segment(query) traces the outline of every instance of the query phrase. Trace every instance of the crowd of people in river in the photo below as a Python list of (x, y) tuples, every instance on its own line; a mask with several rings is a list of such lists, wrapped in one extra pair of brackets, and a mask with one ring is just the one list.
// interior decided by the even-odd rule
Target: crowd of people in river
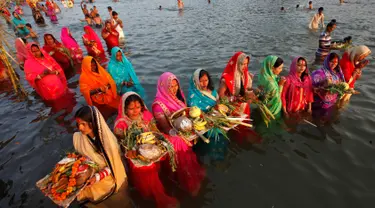
[[(217, 104), (221, 98), (226, 98), (236, 105), (238, 112), (251, 116), (251, 99), (247, 99), (255, 96), (254, 75), (249, 72), (248, 67), (251, 61), (250, 56), (240, 51), (235, 53), (229, 60), (221, 76), (218, 89), (215, 89), (209, 71), (202, 69), (195, 70), (191, 76), (187, 97), (182, 90), (178, 76), (170, 72), (163, 73), (159, 78), (156, 86), (157, 91), (150, 110), (145, 104), (145, 91), (132, 65), (119, 46), (125, 39), (122, 22), (117, 13), (108, 7), (110, 18), (105, 21), (100, 35), (105, 41), (110, 58), (107, 69), (102, 66), (107, 61), (105, 51), (100, 38), (91, 27), (102, 28), (102, 21), (95, 5), (90, 11), (82, 1), (81, 7), (86, 23), (82, 37), (83, 44), (86, 48), (87, 56), (85, 56), (77, 41), (72, 35), (68, 27), (63, 27), (59, 41), (53, 34), (45, 34), (43, 47), (36, 42), (29, 42), (26, 38), (35, 38), (39, 36), (22, 17), (23, 11), (21, 6), (14, 7), (13, 20), (7, 7), (0, 8), (7, 22), (13, 24), (19, 37), (15, 42), (18, 61), (23, 67), (26, 79), (43, 100), (51, 101), (58, 100), (69, 94), (67, 80), (77, 64), (81, 66), (79, 84), (80, 90), (88, 106), (81, 107), (75, 114), (78, 131), (73, 137), (74, 148), (81, 154), (90, 158), (100, 166), (101, 171), (90, 181), (91, 185), (84, 189), (78, 196), (79, 201), (89, 200), (93, 202), (104, 200), (128, 181), (123, 162), (124, 154), (118, 144), (129, 127), (134, 123), (146, 130), (155, 130), (162, 132), (172, 144), (176, 154), (178, 168), (174, 175), (179, 185), (193, 196), (198, 194), (206, 171), (199, 163), (192, 146), (181, 139), (168, 120), (170, 115), (188, 106), (196, 106), (206, 112)], [(265, 103), (277, 122), (281, 117), (289, 117), (302, 112), (311, 113), (319, 118), (330, 117), (338, 102), (348, 101), (351, 94), (340, 95), (325, 88), (333, 84), (346, 83), (353, 89), (357, 80), (361, 77), (362, 69), (370, 62), (366, 59), (372, 51), (366, 46), (362, 45), (349, 47), (341, 56), (330, 51), (335, 48), (330, 35), (336, 27), (336, 21), (332, 20), (325, 27), (323, 10), (321, 6), (308, 25), (312, 29), (318, 29), (320, 25), (325, 28), (319, 39), (319, 47), (316, 53), (317, 60), (323, 60), (321, 68), (311, 72), (308, 68), (307, 59), (301, 56), (294, 58), (289, 68), (289, 73), (285, 78), (279, 75), (284, 67), (284, 60), (278, 56), (270, 55), (263, 60), (257, 79), (258, 88), (271, 97)], [(145, 198), (152, 198), (159, 207), (173, 207), (178, 205), (177, 199), (167, 194), (158, 174), (161, 168), (159, 163), (154, 163), (150, 166), (139, 167), (127, 158), (126, 163), (129, 167), (130, 181)], [(45, 23), (42, 12), (53, 22), (57, 22), (58, 5), (52, 0), (46, 0), (46, 6), (40, 3), (30, 4), (36, 24)], [(223, 158), (227, 141), (223, 136), (210, 138), (211, 144), (199, 144), (205, 147), (207, 155), (212, 153), (218, 158)], [(118, 113), (112, 132), (106, 122), (108, 109)], [(183, 9), (183, 2), (178, 0), (178, 7)], [(312, 9), (312, 2), (309, 2), (309, 9)], [(153, 120), (156, 120), (156, 129), (153, 125)], [(243, 129), (240, 134), (247, 131)]]

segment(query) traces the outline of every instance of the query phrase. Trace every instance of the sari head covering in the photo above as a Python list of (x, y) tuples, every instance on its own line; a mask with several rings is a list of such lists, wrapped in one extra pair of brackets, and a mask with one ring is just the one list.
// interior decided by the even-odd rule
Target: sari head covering
[(90, 26), (86, 25), (85, 27), (84, 25), (84, 30), (87, 31), (84, 35), (83, 33), (83, 38), (88, 39), (86, 40), (91, 41), (93, 40), (97, 45), (97, 49), (103, 52), (104, 54), (104, 51), (101, 41), (98, 36), (95, 32)]
[[(109, 73), (94, 59), (90, 56), (86, 56), (82, 62), (82, 71), (79, 82), (81, 92), (85, 98), (88, 105), (93, 105), (93, 101), (91, 97), (98, 97), (94, 101), (99, 104), (107, 104), (111, 102), (116, 99), (117, 95), (116, 89), (116, 85)], [(104, 94), (90, 96), (90, 90), (96, 89), (107, 85), (110, 84), (111, 88)], [(93, 60), (96, 62), (98, 73), (93, 72), (91, 69), (91, 61)]]
[(67, 27), (63, 27), (61, 31), (61, 40), (65, 47), (70, 48), (79, 48), (79, 46), (75, 39), (72, 36), (69, 29)]
[[(118, 115), (115, 122), (114, 126), (116, 132), (116, 126), (121, 122), (125, 122), (127, 127), (131, 126), (134, 122), (141, 126), (144, 130), (148, 130), (149, 128), (148, 124), (153, 119), (152, 114), (148, 111), (147, 107), (144, 102), (140, 95), (134, 92), (126, 92), (121, 98), (120, 105), (119, 103), (118, 110)], [(129, 118), (126, 114), (126, 108), (125, 104), (126, 100), (132, 95), (135, 95), (139, 97), (141, 102), (140, 104), (142, 105), (142, 109), (139, 116), (140, 120), (133, 120)], [(124, 131), (120, 132), (123, 133), (123, 132)]]
[(53, 47), (48, 45), (47, 40), (47, 36), (51, 36), (53, 38), (54, 42), (57, 46), (63, 46), (52, 34), (48, 33), (47, 33), (45, 34), (44, 35), (44, 44), (43, 49), (47, 51), (46, 49), (51, 50), (53, 50)]
[(244, 89), (250, 88), (252, 84), (252, 80), (249, 74), (248, 70), (248, 66), (246, 66), (241, 69), (243, 62), (247, 59), (248, 59), (250, 63), (250, 57), (244, 53), (242, 52), (236, 52), (231, 58), (228, 63), (220, 79), (224, 79), (227, 86), (232, 96), (233, 95), (239, 95), (239, 94), (241, 90), (241, 82)]
[[(340, 64), (337, 64), (336, 68), (332, 69), (331, 68), (329, 64), (330, 60), (330, 57), (334, 54), (332, 53), (331, 53), (325, 58), (322, 69), (326, 77), (329, 81), (329, 84), (337, 84), (341, 82), (344, 82), (344, 76), (341, 69)], [(338, 60), (340, 63), (340, 59), (338, 55)]]
[(25, 36), (29, 34), (30, 32), (26, 27), (25, 25), (26, 25), (26, 21), (20, 16), (19, 15), (21, 14), (18, 14), (18, 18), (17, 19), (14, 15), (14, 11), (13, 13), (14, 19), (13, 17), (12, 21), (15, 26), (24, 25), (25, 27), (21, 28), (16, 28), (18, 32), (21, 36)]
[[(58, 63), (47, 53), (35, 43), (28, 43), (27, 46), (28, 57), (25, 63), (24, 72), (25, 70), (26, 79), (29, 83), (37, 92), (43, 99), (48, 100), (53, 100), (58, 98), (65, 93), (67, 88), (67, 84), (64, 72)], [(57, 75), (52, 74), (44, 77), (36, 83), (35, 81), (39, 74), (41, 74), (46, 68), (52, 71), (56, 70), (60, 73)], [(43, 58), (35, 58), (30, 48), (35, 45), (38, 46), (42, 54)]]
[(20, 63), (21, 64), (22, 64), (26, 61), (27, 57), (27, 51), (25, 42), (20, 38), (17, 38), (15, 41), (15, 46), (17, 53), (17, 58)]
[(203, 110), (204, 111), (208, 111), (211, 107), (215, 106), (218, 99), (218, 95), (215, 89), (211, 92), (207, 91), (201, 89), (199, 78), (200, 74), (203, 69), (197, 69), (193, 74), (190, 80), (189, 87), (189, 89), (188, 106), (196, 106)]
[(355, 63), (360, 56), (368, 56), (371, 52), (371, 51), (367, 46), (363, 45), (358, 45), (360, 46), (355, 46), (351, 48), (350, 47), (347, 51), (349, 55), (350, 59), (353, 64), (357, 64)]
[[(170, 112), (174, 112), (181, 109), (186, 107), (185, 97), (181, 88), (180, 82), (174, 74), (170, 72), (164, 72), (160, 77), (157, 84), (157, 91), (155, 99), (153, 105), (155, 104), (159, 104), (161, 106), (165, 105), (168, 109), (164, 109), (169, 111)], [(178, 92), (183, 100), (182, 102), (176, 95), (171, 94), (170, 90), (171, 86), (172, 80), (176, 80), (179, 86), (179, 92)]]
[(76, 151), (81, 154), (88, 157), (102, 169), (106, 167), (110, 168), (112, 177), (108, 176), (96, 183), (86, 188), (78, 195), (77, 199), (80, 201), (87, 199), (96, 202), (103, 200), (113, 193), (118, 191), (123, 184), (127, 182), (127, 177), (124, 166), (122, 162), (120, 150), (117, 140), (113, 133), (112, 133), (105, 120), (97, 108), (93, 106), (89, 106), (92, 114), (94, 128), (94, 132), (96, 129), (94, 145), (87, 136), (79, 132), (74, 133), (73, 138), (73, 144)]
[[(290, 70), (288, 76), (286, 77), (288, 82), (289, 82), (291, 87), (289, 87), (289, 88), (285, 95), (285, 99), (290, 102), (288, 106), (287, 104), (287, 110), (288, 112), (292, 112), (292, 102), (296, 101), (297, 100), (301, 100), (302, 97), (303, 96), (308, 102), (313, 96), (312, 82), (311, 77), (309, 71), (307, 67), (307, 61), (306, 63), (306, 68), (304, 72), (302, 74), (302, 79), (298, 76), (297, 71), (297, 65), (300, 58), (302, 58), (302, 60), (306, 61), (303, 57), (297, 57), (295, 58), (294, 58), (290, 66)], [(302, 87), (303, 91), (303, 95), (301, 95), (300, 94), (301, 98), (297, 97), (294, 96), (297, 94), (296, 91), (301, 89)], [(285, 91), (285, 86), (284, 89)]]
[(274, 65), (278, 57), (270, 55), (266, 57), (261, 65), (262, 67), (258, 76), (259, 84), (259, 86), (262, 86), (264, 91), (272, 97), (266, 104), (270, 111), (275, 115), (279, 114), (282, 108), (282, 105), (280, 92), (280, 88), (278, 84), (278, 77), (272, 72), (272, 68)]
[[(108, 71), (111, 75), (115, 82), (117, 87), (118, 94), (122, 94), (126, 92), (131, 91), (137, 92), (140, 96), (144, 98), (145, 94), (143, 87), (142, 87), (138, 78), (130, 61), (126, 58), (124, 54), (119, 47), (114, 47), (111, 51), (111, 57), (110, 61), (108, 65)], [(132, 81), (134, 85), (131, 87), (123, 86), (122, 83), (125, 82), (130, 82), (128, 81)], [(117, 52), (121, 52), (122, 56), (122, 60), (121, 62), (116, 59), (116, 56)]]

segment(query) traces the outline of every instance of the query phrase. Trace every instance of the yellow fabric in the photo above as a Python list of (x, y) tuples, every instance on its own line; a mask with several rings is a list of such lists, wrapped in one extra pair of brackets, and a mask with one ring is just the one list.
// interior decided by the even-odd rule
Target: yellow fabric
[[(93, 106), (93, 114), (96, 119), (100, 138), (94, 138), (96, 139), (100, 139), (101, 143), (102, 144), (107, 155), (112, 168), (112, 172), (111, 176), (108, 176), (96, 183), (91, 186), (85, 188), (77, 197), (78, 202), (87, 199), (94, 202), (102, 199), (108, 196), (116, 186), (115, 193), (119, 190), (122, 185), (126, 185), (127, 179), (124, 166), (121, 159), (120, 150), (117, 140), (107, 125), (103, 117), (97, 109)], [(105, 159), (104, 155), (99, 154), (95, 149), (95, 146), (91, 142), (87, 136), (77, 131), (73, 136), (73, 144), (76, 151), (82, 155), (86, 156), (99, 165), (100, 170), (106, 167), (110, 167)]]
[[(108, 72), (94, 59), (90, 56), (86, 56), (82, 62), (82, 71), (79, 82), (81, 92), (85, 98), (88, 105), (92, 106), (94, 102), (98, 104), (103, 104), (113, 106), (117, 109), (118, 103), (118, 98), (116, 89), (116, 85), (114, 81)], [(91, 60), (93, 60), (97, 63), (98, 71), (100, 73), (95, 73), (91, 71)], [(90, 96), (90, 91), (98, 88), (101, 88), (106, 93), (101, 93)], [(105, 91), (105, 87), (110, 83), (111, 89)]]

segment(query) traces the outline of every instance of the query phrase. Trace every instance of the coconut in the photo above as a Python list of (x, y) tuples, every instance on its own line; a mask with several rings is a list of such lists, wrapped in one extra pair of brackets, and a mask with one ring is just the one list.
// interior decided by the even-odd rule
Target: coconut
[(196, 106), (194, 106), (190, 108), (189, 112), (189, 116), (192, 118), (196, 118), (200, 116), (201, 114), (201, 109)]

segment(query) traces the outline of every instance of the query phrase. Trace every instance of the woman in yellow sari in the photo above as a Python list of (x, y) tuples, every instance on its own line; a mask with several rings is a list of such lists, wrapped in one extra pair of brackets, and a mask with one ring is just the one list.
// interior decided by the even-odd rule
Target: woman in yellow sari
[(91, 178), (87, 187), (83, 189), (77, 197), (77, 201), (84, 201), (88, 200), (96, 203), (104, 200), (111, 195), (119, 190), (122, 185), (127, 185), (127, 178), (124, 166), (121, 159), (120, 149), (116, 138), (109, 128), (104, 119), (96, 107), (90, 106), (84, 106), (77, 111), (75, 115), (77, 126), (80, 132), (73, 133), (73, 144), (76, 151), (80, 154), (89, 158), (98, 165), (100, 171)]
[(80, 90), (84, 97), (88, 105), (93, 106), (93, 105), (99, 108), (108, 107), (115, 109), (117, 111), (119, 100), (116, 89), (116, 85), (114, 81), (108, 72), (94, 59), (90, 56), (86, 56), (82, 62), (82, 70), (79, 82)]

